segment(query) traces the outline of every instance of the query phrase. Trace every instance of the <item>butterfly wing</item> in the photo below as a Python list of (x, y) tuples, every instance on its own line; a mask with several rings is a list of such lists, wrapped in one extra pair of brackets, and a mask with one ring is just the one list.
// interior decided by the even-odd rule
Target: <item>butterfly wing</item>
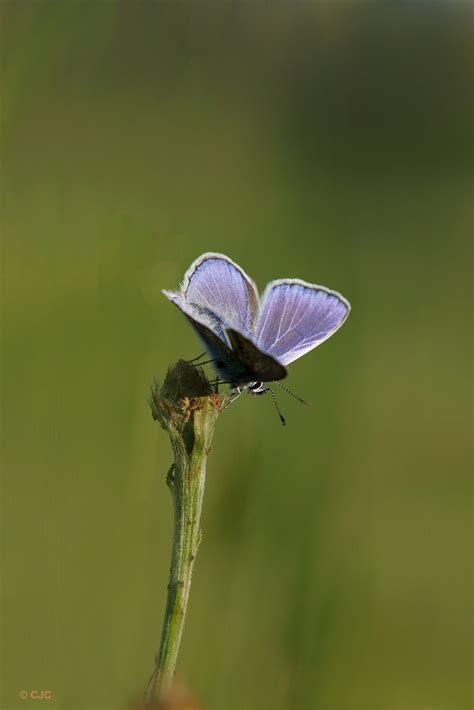
[(268, 382), (283, 379), (287, 373), (286, 368), (272, 356), (263, 352), (250, 340), (237, 331), (229, 329), (225, 332), (232, 347), (232, 351), (238, 358), (240, 363), (245, 366), (248, 378), (245, 383), (242, 382), (238, 384), (244, 384), (247, 382)]
[(226, 341), (225, 328), (235, 329), (249, 336), (253, 331), (259, 308), (259, 297), (254, 283), (239, 266), (225, 255), (209, 252), (196, 259), (186, 272), (181, 287), (176, 291), (162, 291), (166, 296), (183, 310), (195, 316), (199, 321), (203, 322), (223, 340)]
[(328, 338), (344, 323), (350, 311), (350, 304), (343, 296), (322, 286), (313, 285), (297, 279), (282, 279), (269, 283), (262, 298), (262, 304), (254, 335), (254, 341), (258, 348), (270, 354), (282, 364), (287, 365), (311, 350)]

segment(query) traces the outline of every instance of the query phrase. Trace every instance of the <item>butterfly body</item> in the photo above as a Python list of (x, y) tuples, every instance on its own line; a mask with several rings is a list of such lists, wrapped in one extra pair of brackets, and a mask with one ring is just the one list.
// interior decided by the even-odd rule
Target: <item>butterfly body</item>
[(287, 374), (286, 368), (272, 357), (258, 350), (252, 342), (237, 331), (230, 329), (223, 331), (228, 341), (224, 341), (207, 326), (186, 314), (188, 319), (200, 338), (211, 358), (215, 369), (223, 380), (230, 383), (232, 387), (247, 387), (250, 391), (256, 382), (260, 383), (283, 379)]
[(237, 264), (224, 255), (209, 252), (198, 258), (187, 270), (182, 284), (177, 291), (162, 292), (183, 312), (203, 343), (219, 376), (237, 390), (246, 389), (253, 394), (262, 394), (268, 390), (265, 383), (284, 379), (287, 374), (286, 365), (315, 347), (332, 335), (344, 322), (350, 312), (350, 303), (337, 292), (296, 279), (281, 279), (269, 283), (260, 301), (255, 284)]

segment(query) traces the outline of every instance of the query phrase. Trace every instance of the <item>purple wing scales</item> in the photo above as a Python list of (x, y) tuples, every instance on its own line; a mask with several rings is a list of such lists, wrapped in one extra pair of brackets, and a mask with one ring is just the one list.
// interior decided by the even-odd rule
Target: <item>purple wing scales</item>
[(260, 315), (257, 322), (254, 337), (255, 343), (261, 350), (270, 354), (285, 366), (291, 363), (330, 337), (345, 322), (350, 310), (350, 303), (338, 293), (317, 285), (313, 285), (297, 279), (283, 279), (269, 283), (264, 293)]
[(221, 339), (226, 340), (224, 333), (226, 328), (235, 329), (248, 336), (252, 334), (259, 309), (259, 297), (254, 283), (241, 268), (225, 255), (209, 252), (198, 258), (189, 268), (185, 274), (182, 286), (178, 291), (164, 291), (163, 293), (178, 306), (210, 327)]

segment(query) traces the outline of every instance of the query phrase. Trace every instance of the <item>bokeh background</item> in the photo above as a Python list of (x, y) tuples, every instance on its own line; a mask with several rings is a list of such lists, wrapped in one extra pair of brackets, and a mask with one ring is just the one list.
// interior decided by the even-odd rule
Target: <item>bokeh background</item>
[(200, 547), (178, 675), (205, 710), (459, 710), (470, 707), (470, 590), (471, 334), (469, 225), (472, 218), (472, 12), (467, 4), (429, 2), (329, 3), (151, 2), (6, 0), (2, 1), (2, 373), (3, 503), (2, 710), (26, 707), (19, 690), (50, 689), (56, 710), (126, 710), (139, 701), (152, 667), (164, 610), (172, 520), (171, 502), (164, 480), (172, 457), (167, 437), (151, 419), (146, 399), (150, 383), (178, 358), (193, 358), (202, 349), (190, 328), (159, 290), (176, 286), (190, 262), (205, 250), (222, 251), (238, 262), (263, 286), (274, 277), (298, 277), (340, 290), (354, 305), (350, 319), (336, 336), (292, 366), (288, 385), (314, 404), (309, 410), (280, 393), (287, 429), (281, 427), (269, 397), (242, 397), (219, 420), (209, 467)]

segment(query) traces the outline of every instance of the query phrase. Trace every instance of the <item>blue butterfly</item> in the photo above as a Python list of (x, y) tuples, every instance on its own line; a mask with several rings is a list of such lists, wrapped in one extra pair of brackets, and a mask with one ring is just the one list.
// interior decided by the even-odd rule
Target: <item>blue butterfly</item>
[(175, 291), (163, 290), (163, 294), (182, 311), (198, 334), (211, 358), (217, 373), (239, 393), (243, 388), (257, 395), (269, 391), (265, 383), (284, 379), (287, 374), (286, 366), (328, 339), (346, 320), (350, 311), (350, 303), (340, 294), (325, 287), (308, 283), (299, 279), (281, 279), (269, 282), (260, 300), (255, 284), (240, 266), (223, 254), (207, 252), (194, 261), (186, 272), (181, 286)]

